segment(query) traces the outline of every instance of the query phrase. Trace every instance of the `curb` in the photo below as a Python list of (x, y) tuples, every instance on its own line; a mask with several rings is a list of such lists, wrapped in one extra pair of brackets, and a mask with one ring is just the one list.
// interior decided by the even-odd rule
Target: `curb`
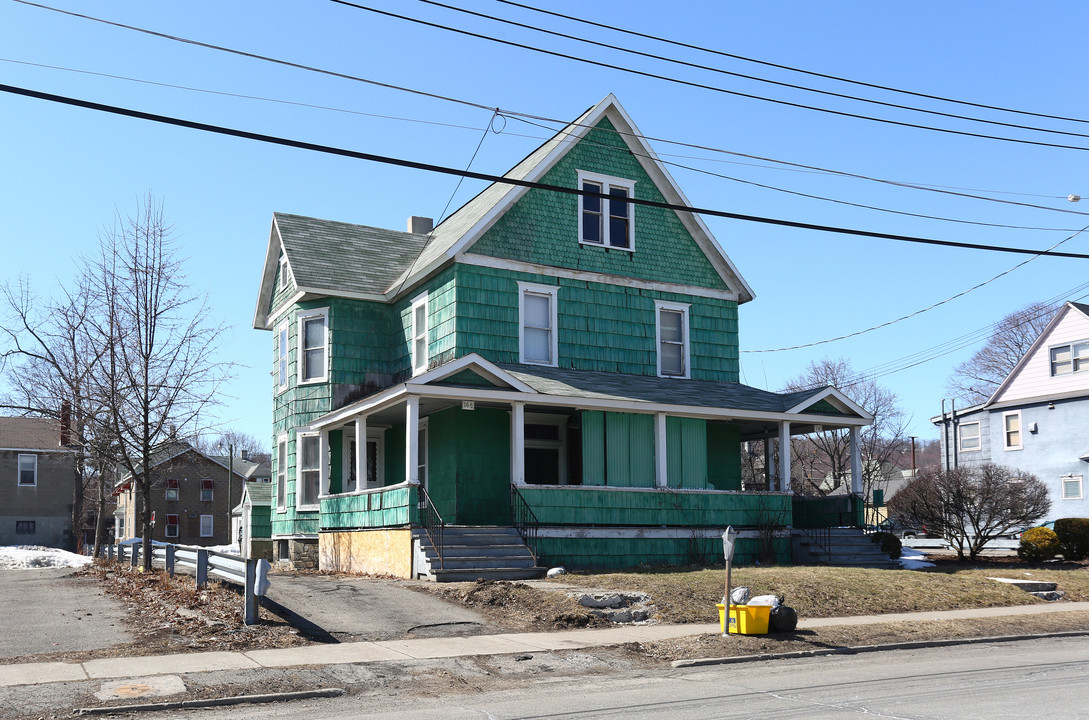
[(848, 655), (895, 650), (935, 648), (980, 643), (1012, 642), (1050, 638), (1079, 637), (1089, 636), (1089, 631), (1068, 631), (1066, 632), (939, 640), (907, 642), (865, 646), (822, 649), (717, 658), (701, 658), (671, 661), (674, 668), (686, 668), (776, 660), (815, 657), (833, 655)]
[(304, 699), (337, 697), (346, 693), (341, 688), (325, 688), (323, 689), (280, 693), (238, 696), (197, 700), (188, 700), (158, 703), (75, 709), (73, 715), (99, 715), (132, 712), (157, 711), (181, 709), (193, 709), (244, 704), (254, 704)]

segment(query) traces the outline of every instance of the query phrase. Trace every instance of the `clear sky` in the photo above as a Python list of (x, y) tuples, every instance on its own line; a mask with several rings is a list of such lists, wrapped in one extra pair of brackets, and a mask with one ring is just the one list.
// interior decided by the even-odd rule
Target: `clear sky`
[[(552, 132), (513, 113), (567, 121), (613, 92), (664, 160), (705, 172), (669, 166), (693, 205), (765, 217), (975, 243), (1046, 249), (1089, 224), (1089, 202), (1069, 203), (1068, 193), (1089, 193), (1088, 151), (970, 137), (837, 115), (678, 84), (471, 38), (331, 2), (169, 2), (44, 0), (58, 8), (174, 36), (499, 108), (493, 112), (139, 33), (9, 0), (0, 0), (0, 83), (314, 143), (463, 168), (483, 141), (471, 169), (501, 175)], [(194, 290), (206, 292), (216, 318), (233, 328), (223, 353), (240, 366), (219, 420), (263, 439), (271, 429), (271, 335), (251, 326), (273, 211), (400, 229), (411, 214), (438, 217), (455, 209), (483, 186), (456, 178), (213, 135), (0, 93), (0, 283), (26, 275), (43, 294), (71, 275), (75, 257), (93, 250), (98, 232), (150, 191), (165, 201)], [(814, 359), (843, 357), (893, 390), (912, 417), (912, 435), (937, 437), (927, 418), (939, 412), (950, 370), (979, 346), (963, 339), (1031, 301), (1085, 297), (1089, 260), (1042, 258), (937, 309), (850, 339), (796, 350), (751, 352), (822, 341), (895, 320), (982, 283), (1030, 257), (829, 234), (708, 217), (707, 224), (757, 295), (741, 311), (742, 382), (776, 391)], [(624, 3), (524, 0), (527, 4), (744, 57), (947, 98), (1050, 115), (1088, 119), (1084, 41), (1089, 5), (920, 2)], [(501, 24), (413, 0), (372, 0), (361, 4), (587, 59), (786, 102), (968, 132), (1089, 148), (1089, 139), (962, 120), (821, 95), (621, 53), (624, 47), (774, 80), (949, 113), (1089, 135), (1089, 124), (1000, 112), (851, 85), (610, 32), (489, 0), (454, 0), (460, 7), (604, 42), (600, 48)], [(940, 221), (850, 206), (843, 202), (980, 223), (1041, 228), (1017, 229)], [(778, 164), (746, 155), (861, 175), (902, 184), (880, 183)], [(1089, 254), (1089, 233), (1062, 244), (1061, 250)], [(902, 182), (955, 189), (964, 196), (903, 187)]]

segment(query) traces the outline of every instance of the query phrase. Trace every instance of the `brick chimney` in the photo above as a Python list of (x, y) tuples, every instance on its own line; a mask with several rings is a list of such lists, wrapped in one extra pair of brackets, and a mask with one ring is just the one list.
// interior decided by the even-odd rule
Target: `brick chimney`
[(411, 216), (408, 221), (407, 231), (414, 234), (426, 234), (431, 232), (434, 226), (434, 222), (433, 218), (415, 216)]

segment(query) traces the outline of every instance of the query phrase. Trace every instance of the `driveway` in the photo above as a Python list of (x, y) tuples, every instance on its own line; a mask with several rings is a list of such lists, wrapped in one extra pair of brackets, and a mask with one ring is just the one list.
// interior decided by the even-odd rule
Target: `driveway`
[(116, 600), (104, 594), (93, 581), (77, 578), (71, 568), (47, 568), (43, 569), (0, 569), (0, 655), (0, 659), (46, 653), (97, 650), (127, 643), (133, 640), (124, 623), (126, 608)]
[(333, 576), (314, 573), (273, 573), (266, 600), (293, 614), (292, 623), (314, 637), (331, 641), (389, 640), (417, 637), (442, 637), (480, 634), (496, 631), (483, 616), (464, 607), (446, 602), (432, 595), (415, 591), (406, 587), (406, 582), (354, 576)]

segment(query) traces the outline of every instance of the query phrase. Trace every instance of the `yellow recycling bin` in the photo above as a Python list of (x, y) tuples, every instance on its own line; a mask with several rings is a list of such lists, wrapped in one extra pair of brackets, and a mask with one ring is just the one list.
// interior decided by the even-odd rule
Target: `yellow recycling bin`
[[(728, 633), (752, 635), (767, 634), (769, 625), (771, 606), (755, 606), (730, 604)], [(720, 618), (720, 627), (723, 633), (727, 633), (727, 622), (725, 606), (721, 604), (716, 604)]]

